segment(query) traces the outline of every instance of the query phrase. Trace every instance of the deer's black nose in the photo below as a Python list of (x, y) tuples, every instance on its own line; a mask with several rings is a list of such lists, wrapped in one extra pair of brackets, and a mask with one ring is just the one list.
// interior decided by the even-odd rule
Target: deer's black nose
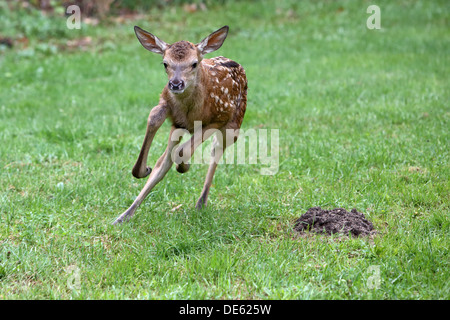
[(169, 81), (169, 89), (173, 91), (179, 91), (184, 89), (185, 88), (185, 84), (183, 80), (177, 79), (173, 79)]

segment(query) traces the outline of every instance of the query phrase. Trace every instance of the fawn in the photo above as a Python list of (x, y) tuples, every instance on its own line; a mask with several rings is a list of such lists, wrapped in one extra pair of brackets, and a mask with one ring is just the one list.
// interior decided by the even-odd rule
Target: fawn
[[(247, 102), (247, 80), (243, 67), (237, 63), (224, 57), (218, 57), (210, 59), (203, 59), (204, 55), (215, 51), (221, 47), (228, 33), (229, 27), (225, 26), (212, 33), (196, 45), (187, 41), (180, 41), (173, 44), (168, 44), (146, 31), (136, 26), (134, 29), (139, 42), (148, 50), (163, 56), (163, 64), (169, 79), (160, 96), (159, 104), (151, 110), (148, 118), (145, 138), (136, 163), (132, 170), (133, 177), (142, 178), (150, 175), (144, 187), (130, 207), (115, 220), (114, 224), (120, 223), (131, 218), (135, 211), (152, 189), (165, 175), (171, 167), (174, 161), (174, 156), (178, 159), (183, 159), (175, 166), (178, 172), (183, 173), (189, 170), (189, 160), (198, 146), (216, 132), (223, 133), (215, 135), (212, 146), (211, 160), (202, 192), (195, 208), (200, 209), (207, 205), (207, 198), (217, 165), (226, 147), (236, 142), (239, 130), (243, 120)], [(148, 153), (155, 134), (167, 117), (172, 123), (167, 149), (157, 161), (153, 170), (147, 166)], [(192, 135), (190, 140), (175, 149), (182, 139), (175, 133), (177, 129), (185, 129)], [(234, 130), (233, 139), (226, 139), (226, 130)], [(201, 130), (201, 135), (194, 134), (194, 129)], [(194, 128), (194, 123), (201, 123), (201, 127)]]

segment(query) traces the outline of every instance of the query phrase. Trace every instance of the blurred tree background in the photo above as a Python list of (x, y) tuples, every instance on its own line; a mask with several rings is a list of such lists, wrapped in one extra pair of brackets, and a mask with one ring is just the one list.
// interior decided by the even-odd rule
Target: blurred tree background
[[(32, 55), (37, 52), (53, 54), (62, 50), (83, 49), (92, 44), (92, 37), (97, 38), (96, 31), (88, 27), (100, 25), (106, 26), (114, 26), (141, 19), (145, 19), (149, 13), (170, 7), (176, 7), (187, 13), (194, 13), (198, 11), (207, 11), (209, 7), (223, 4), (225, 0), (214, 1), (210, 0), (91, 0), (0, 0), (0, 53), (13, 47), (19, 50), (19, 55), (25, 56)], [(65, 27), (65, 20), (73, 13), (66, 10), (71, 5), (76, 5), (80, 7), (83, 29), (76, 34), (70, 29)], [(114, 42), (108, 42), (110, 46)]]
[(195, 11), (200, 8), (204, 10), (207, 5), (214, 3), (224, 3), (225, 0), (212, 1), (212, 0), (155, 0), (6, 0), (6, 3), (9, 8), (15, 10), (22, 8), (27, 8), (40, 10), (49, 13), (55, 12), (59, 13), (63, 12), (65, 8), (71, 5), (79, 5), (84, 16), (98, 16), (103, 17), (109, 14), (114, 14), (127, 13), (137, 11), (148, 10), (152, 8), (163, 8), (170, 5), (185, 5), (187, 10)]

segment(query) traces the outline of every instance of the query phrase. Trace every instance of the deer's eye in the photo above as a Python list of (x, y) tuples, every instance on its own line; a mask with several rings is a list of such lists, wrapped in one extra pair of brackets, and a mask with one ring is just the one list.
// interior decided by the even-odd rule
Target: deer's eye
[(198, 63), (196, 62), (192, 64), (192, 68), (195, 69), (197, 67)]
[(167, 69), (168, 65), (167, 63), (163, 63), (165, 69)]

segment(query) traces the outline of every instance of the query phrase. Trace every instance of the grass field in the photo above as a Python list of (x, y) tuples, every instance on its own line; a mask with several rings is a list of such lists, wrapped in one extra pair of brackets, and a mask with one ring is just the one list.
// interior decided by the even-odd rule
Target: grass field
[[(450, 293), (449, 104), (450, 42), (448, 1), (289, 1), (232, 1), (209, 7), (207, 12), (188, 13), (178, 7), (149, 11), (145, 17), (120, 23), (108, 22), (95, 26), (83, 24), (81, 30), (66, 29), (66, 18), (23, 17), (1, 7), (0, 33), (7, 36), (29, 35), (29, 47), (0, 50), (0, 299), (450, 299)], [(173, 168), (143, 203), (129, 223), (112, 227), (111, 222), (132, 203), (145, 182), (130, 175), (145, 133), (147, 117), (167, 80), (159, 56), (142, 49), (132, 30), (136, 24), (169, 42), (185, 39), (197, 42), (226, 23), (231, 29), (223, 47), (216, 53), (240, 62), (246, 70), (249, 84), (247, 112), (242, 129), (279, 129), (280, 146), (278, 174), (260, 175), (262, 164), (222, 165), (217, 169), (207, 209), (198, 213), (194, 207), (206, 176), (207, 165), (193, 165), (188, 173), (181, 175)], [(379, 233), (372, 239), (309, 235), (298, 237), (292, 232), (294, 220), (313, 206), (356, 208), (372, 221)], [(170, 126), (166, 121), (153, 142), (148, 164), (152, 166), (165, 149)], [(366, 25), (368, 5), (377, 4), (381, 9), (381, 30), (369, 30)], [(66, 42), (91, 37), (84, 50), (67, 48)]]

